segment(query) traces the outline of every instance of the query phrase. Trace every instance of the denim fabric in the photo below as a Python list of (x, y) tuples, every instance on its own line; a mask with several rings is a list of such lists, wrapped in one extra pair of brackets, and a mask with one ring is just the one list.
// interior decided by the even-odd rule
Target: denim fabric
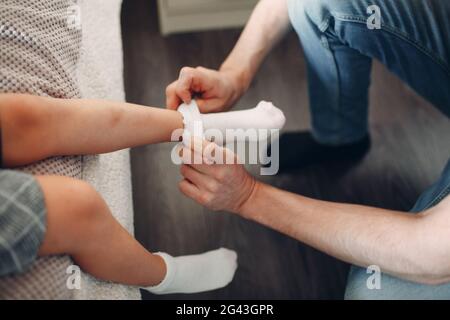
[[(378, 59), (416, 91), (432, 103), (449, 117), (450, 114), (450, 1), (446, 0), (288, 0), (289, 13), (292, 25), (297, 32), (303, 46), (307, 62), (313, 133), (318, 141), (325, 144), (336, 145), (354, 142), (364, 137), (368, 131), (368, 92), (372, 59)], [(370, 16), (366, 11), (370, 5), (376, 5), (380, 8), (381, 18), (381, 29), (370, 30), (367, 26), (367, 21)]]
[[(450, 299), (450, 284), (446, 284), (437, 286), (423, 285), (400, 279), (385, 274), (381, 274), (381, 289), (374, 289), (370, 290), (367, 286), (366, 283), (370, 275), (362, 268), (353, 266), (350, 271), (347, 284), (345, 298), (350, 300), (361, 299), (384, 299), (388, 300), (393, 299)], [(424, 193), (420, 197), (411, 211), (415, 213), (423, 211), (437, 204), (450, 194), (450, 161), (449, 161), (440, 179)]]
[[(377, 59), (446, 115), (450, 117), (450, 1), (446, 0), (288, 0), (289, 15), (293, 26), (300, 38), (307, 62), (312, 125), (314, 137), (323, 144), (336, 145), (354, 142), (363, 138), (368, 132), (368, 97), (372, 60)], [(369, 290), (365, 284), (369, 276), (364, 268), (351, 267), (346, 293), (346, 299), (450, 299), (450, 285), (433, 286), (421, 285), (382, 274), (382, 290)], [(439, 181), (424, 193), (418, 200), (411, 212), (419, 212), (437, 204), (450, 193), (450, 161)], [(367, 22), (369, 17), (368, 8), (373, 5), (379, 6), (381, 16), (381, 29), (368, 29)]]

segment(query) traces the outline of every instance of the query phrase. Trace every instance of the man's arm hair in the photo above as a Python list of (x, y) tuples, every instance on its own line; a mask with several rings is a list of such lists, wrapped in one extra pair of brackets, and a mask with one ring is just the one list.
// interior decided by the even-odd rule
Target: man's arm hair
[(263, 61), (268, 54), (289, 31), (291, 26), (288, 13), (287, 0), (260, 0), (254, 10), (236, 45), (221, 67), (221, 71), (231, 71), (236, 74), (240, 84), (241, 90), (245, 92)]
[(415, 282), (433, 285), (447, 283), (450, 279), (450, 196), (436, 206), (418, 214), (408, 213), (357, 205), (334, 203), (311, 199), (287, 192), (262, 184), (258, 184), (253, 194), (241, 210), (240, 215), (272, 228), (342, 260), (363, 267), (378, 265), (382, 272)]

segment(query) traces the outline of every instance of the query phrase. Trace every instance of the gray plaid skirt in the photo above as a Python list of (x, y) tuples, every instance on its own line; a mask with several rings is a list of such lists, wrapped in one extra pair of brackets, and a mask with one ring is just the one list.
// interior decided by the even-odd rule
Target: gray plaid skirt
[(27, 269), (33, 262), (36, 258), (46, 230), (46, 212), (45, 203), (42, 191), (36, 180), (31, 175), (9, 170), (0, 170), (0, 277), (6, 275), (20, 273)]

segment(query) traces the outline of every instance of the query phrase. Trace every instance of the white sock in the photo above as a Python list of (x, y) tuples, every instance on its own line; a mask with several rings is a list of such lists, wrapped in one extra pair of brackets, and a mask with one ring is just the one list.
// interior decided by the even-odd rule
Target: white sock
[(143, 288), (154, 294), (186, 293), (192, 293), (208, 291), (218, 289), (226, 286), (232, 281), (237, 267), (237, 255), (235, 251), (223, 248), (197, 255), (173, 257), (165, 253), (158, 253), (165, 261), (167, 270), (165, 278), (159, 285), (151, 287)]
[[(286, 119), (282, 111), (269, 102), (261, 101), (255, 108), (246, 110), (220, 113), (202, 114), (201, 118), (203, 122), (203, 127), (205, 131), (206, 138), (210, 140), (214, 134), (213, 129), (220, 130), (222, 137), (226, 137), (226, 129), (254, 129), (255, 131), (259, 129), (282, 129), (286, 121)], [(238, 136), (236, 141), (241, 141), (247, 139), (251, 141), (256, 141), (267, 138), (266, 136), (258, 135), (256, 139), (249, 136), (245, 137), (245, 134), (242, 138)], [(216, 139), (217, 144), (221, 142)]]
[[(261, 101), (255, 108), (241, 111), (235, 111), (220, 113), (200, 114), (196, 103), (193, 99), (190, 105), (183, 104), (179, 107), (178, 111), (182, 113), (184, 120), (185, 128), (185, 132), (182, 140), (186, 141), (190, 136), (205, 137), (210, 140), (214, 137), (216, 143), (221, 144), (225, 138), (227, 129), (244, 129), (242, 130), (253, 129), (257, 130), (260, 129), (282, 129), (286, 121), (286, 119), (282, 111), (269, 102)], [(268, 137), (260, 134), (255, 138), (245, 135), (234, 137), (237, 141), (244, 141), (247, 139), (251, 141), (257, 141)], [(218, 135), (224, 138), (218, 140)]]
[(179, 106), (178, 111), (182, 114), (183, 118), (184, 127), (183, 138), (183, 143), (188, 143), (191, 139), (191, 137), (195, 137), (204, 138), (203, 130), (204, 131), (203, 123), (199, 109), (197, 103), (193, 99), (189, 105), (183, 103), (183, 104)]

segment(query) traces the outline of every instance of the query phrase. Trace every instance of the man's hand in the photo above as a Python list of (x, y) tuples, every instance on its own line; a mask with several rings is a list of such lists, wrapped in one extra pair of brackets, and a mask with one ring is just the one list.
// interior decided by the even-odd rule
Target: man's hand
[(290, 28), (290, 23), (287, 4), (287, 0), (260, 0), (256, 6), (237, 44), (222, 65), (219, 71), (199, 67), (195, 68), (186, 67), (181, 70), (179, 79), (168, 86), (166, 90), (167, 102), (167, 108), (176, 110), (182, 102), (189, 103), (195, 94), (201, 113), (228, 111), (247, 89), (265, 57), (286, 33)]
[(200, 110), (202, 113), (221, 112), (229, 110), (240, 97), (244, 91), (239, 83), (238, 76), (231, 71), (218, 71), (199, 67), (195, 68), (185, 67), (180, 70), (179, 79), (168, 86), (166, 90), (167, 108), (169, 109), (176, 110), (182, 102), (189, 104), (194, 96), (196, 96), (196, 100)]
[[(246, 202), (248, 202), (256, 188), (257, 182), (245, 169), (243, 165), (238, 164), (236, 155), (228, 149), (220, 147), (213, 143), (205, 141), (202, 143), (192, 143), (190, 148), (183, 148), (183, 159), (191, 159), (196, 154), (202, 159), (209, 163), (214, 160), (208, 155), (214, 155), (223, 154), (222, 159), (228, 159), (227, 163), (233, 162), (233, 164), (185, 164), (181, 166), (181, 173), (184, 178), (180, 183), (179, 187), (182, 193), (204, 206), (215, 211), (223, 210), (235, 213), (240, 213)], [(189, 161), (189, 163), (194, 163), (194, 161)]]

